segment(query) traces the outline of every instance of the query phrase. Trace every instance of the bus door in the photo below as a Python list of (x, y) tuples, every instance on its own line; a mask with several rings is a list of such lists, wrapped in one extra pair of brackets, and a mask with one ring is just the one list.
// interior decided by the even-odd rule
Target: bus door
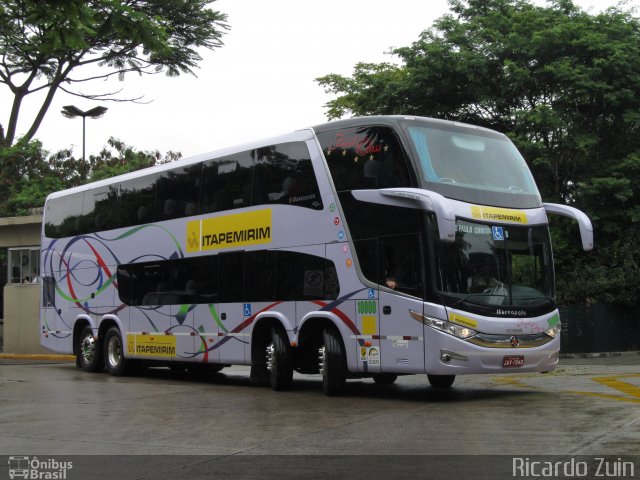
[(382, 372), (413, 373), (424, 371), (424, 325), (410, 316), (410, 311), (423, 312), (424, 287), (420, 238), (417, 233), (380, 238), (379, 247), (380, 272), (379, 291), (379, 307), (381, 366)]

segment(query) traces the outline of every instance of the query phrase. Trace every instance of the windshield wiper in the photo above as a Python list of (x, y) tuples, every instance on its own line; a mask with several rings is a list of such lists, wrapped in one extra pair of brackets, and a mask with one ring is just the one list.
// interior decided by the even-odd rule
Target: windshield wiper
[[(533, 296), (529, 297), (511, 297), (508, 307), (516, 307), (520, 306), (525, 307), (539, 306), (539, 303), (547, 303), (555, 306), (554, 300), (548, 296)], [(474, 293), (468, 294), (460, 298), (455, 299), (441, 292), (439, 292), (442, 302), (442, 304), (448, 307), (454, 308), (466, 302), (473, 297), (495, 297), (500, 295), (490, 293)], [(518, 300), (533, 300), (539, 302), (538, 305), (519, 305), (516, 301)], [(496, 306), (494, 305), (489, 305), (485, 303), (469, 302), (484, 307)], [(506, 296), (500, 296), (503, 298), (509, 298)]]
[[(450, 307), (455, 307), (465, 302), (472, 297), (494, 297), (498, 295), (487, 293), (476, 293), (468, 294), (462, 298), (458, 299), (451, 304), (447, 305), (446, 300), (453, 298), (445, 294), (440, 292), (439, 293), (444, 305)], [(483, 306), (483, 304), (478, 304)]]

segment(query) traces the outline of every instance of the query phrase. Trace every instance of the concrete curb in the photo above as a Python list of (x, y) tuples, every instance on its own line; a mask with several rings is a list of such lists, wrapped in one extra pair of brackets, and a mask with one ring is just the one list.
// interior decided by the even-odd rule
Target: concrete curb
[(595, 358), (593, 359), (602, 358), (627, 357), (636, 356), (640, 356), (640, 351), (626, 351), (624, 352), (609, 352), (587, 353), (568, 353), (558, 355), (562, 359), (589, 358)]
[(50, 354), (20, 354), (0, 353), (0, 360), (4, 359), (15, 360), (34, 360), (75, 362), (76, 357), (72, 355)]

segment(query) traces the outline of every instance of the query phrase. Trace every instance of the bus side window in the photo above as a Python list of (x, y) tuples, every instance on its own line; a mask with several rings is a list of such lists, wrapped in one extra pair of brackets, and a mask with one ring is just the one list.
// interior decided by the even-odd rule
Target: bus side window
[(46, 214), (45, 235), (50, 238), (59, 238), (69, 236), (74, 236), (85, 233), (79, 226), (79, 221), (82, 217), (83, 192), (77, 193), (49, 200), (46, 205)]
[(380, 282), (383, 286), (419, 297), (423, 297), (423, 278), (420, 239), (419, 235), (415, 234), (382, 238), (380, 242), (380, 262), (384, 283)]
[(304, 142), (290, 142), (256, 149), (253, 153), (256, 159), (252, 192), (252, 205), (257, 205), (269, 203), (286, 204), (317, 209), (322, 209), (322, 203), (316, 179), (313, 170), (308, 149)]
[(120, 191), (117, 206), (117, 215), (119, 219), (119, 226), (124, 227), (137, 225), (153, 221), (153, 215), (155, 200), (155, 194), (156, 180), (159, 175), (155, 174), (144, 177), (135, 179), (124, 182), (120, 185)]
[(86, 191), (84, 194), (82, 217), (77, 220), (76, 224), (76, 228), (84, 233), (88, 233), (96, 231), (103, 231), (116, 228), (117, 224), (117, 219), (115, 215), (117, 198), (117, 185), (110, 186)]
[(169, 305), (174, 302), (171, 293), (171, 261), (160, 261), (162, 262), (142, 263), (136, 263), (128, 265), (123, 265), (118, 268), (118, 280), (123, 282), (118, 284), (119, 287), (118, 292), (122, 301), (128, 305)]
[(219, 267), (218, 271), (219, 287), (219, 301), (222, 303), (243, 302), (243, 262), (244, 252), (234, 252), (230, 253), (218, 254)]
[(354, 244), (362, 273), (366, 279), (376, 284), (380, 283), (378, 255), (378, 243), (377, 239), (366, 239), (362, 240), (355, 240)]
[(55, 277), (50, 276), (46, 276), (42, 278), (43, 282), (43, 289), (42, 293), (43, 307), (47, 308), (49, 307), (54, 308), (56, 307), (55, 296), (55, 290), (56, 282)]
[(249, 206), (251, 201), (251, 185), (253, 170), (253, 159), (248, 151), (205, 162), (203, 166), (200, 213), (209, 213)]
[(276, 251), (265, 250), (265, 251), (246, 252), (244, 258), (244, 302), (272, 301), (277, 299), (276, 295), (277, 287), (276, 258)]
[(173, 270), (172, 275), (173, 290), (180, 296), (179, 304), (197, 304), (216, 303), (218, 300), (217, 296), (218, 292), (217, 275), (217, 256), (193, 257), (192, 258), (178, 259), (172, 261)]
[(320, 299), (336, 299), (340, 289), (334, 263), (322, 257), (296, 252), (277, 251), (277, 299), (286, 301)]
[(162, 173), (158, 180), (156, 189), (155, 210), (154, 218), (156, 222), (186, 216), (191, 216), (197, 214), (197, 206), (199, 201), (200, 189), (201, 165), (194, 165), (194, 166), (172, 170)]

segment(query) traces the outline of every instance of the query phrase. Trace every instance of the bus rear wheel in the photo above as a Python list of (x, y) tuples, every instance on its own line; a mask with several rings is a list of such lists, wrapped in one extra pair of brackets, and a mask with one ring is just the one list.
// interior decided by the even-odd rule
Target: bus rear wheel
[(114, 376), (123, 376), (127, 374), (129, 363), (124, 356), (124, 349), (120, 330), (115, 326), (108, 329), (104, 339), (104, 360), (107, 372)]
[(429, 383), (433, 388), (440, 389), (447, 389), (451, 387), (455, 379), (455, 375), (427, 375)]
[(269, 375), (269, 380), (271, 387), (275, 390), (284, 390), (290, 387), (292, 382), (293, 372), (292, 359), (287, 336), (285, 332), (279, 328), (273, 328), (271, 333), (272, 341), (266, 348), (266, 364)]
[(326, 395), (331, 396), (339, 395), (343, 392), (346, 381), (346, 375), (347, 373), (345, 352), (339, 335), (334, 329), (328, 329), (323, 331), (323, 345), (320, 349), (319, 353), (320, 359), (320, 370), (323, 376), (323, 389)]
[(85, 326), (82, 330), (80, 335), (77, 340), (76, 352), (77, 354), (77, 362), (78, 367), (87, 372), (96, 372), (101, 370), (104, 366), (99, 347), (99, 343), (94, 336), (92, 328), (89, 326)]

